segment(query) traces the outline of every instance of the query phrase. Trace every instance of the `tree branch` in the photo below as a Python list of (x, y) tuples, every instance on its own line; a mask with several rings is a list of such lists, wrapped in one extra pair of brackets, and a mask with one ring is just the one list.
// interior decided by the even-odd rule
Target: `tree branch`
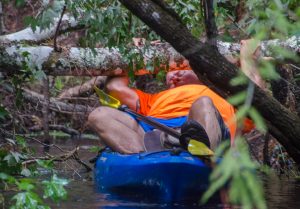
[[(93, 109), (92, 107), (83, 105), (74, 104), (70, 104), (59, 101), (53, 98), (50, 98), (49, 108), (53, 111), (61, 113), (70, 114), (86, 115), (90, 113)], [(28, 90), (24, 89), (23, 95), (26, 100), (38, 107), (42, 107), (42, 106), (45, 102), (44, 96), (35, 92)]]
[(99, 76), (94, 78), (93, 78), (80, 85), (70, 88), (62, 92), (58, 97), (59, 99), (68, 98), (79, 96), (88, 92), (91, 91), (94, 85), (99, 86), (103, 85), (105, 82), (107, 77), (105, 76)]
[(55, 53), (56, 52), (60, 52), (60, 51), (57, 46), (57, 38), (59, 33), (59, 29), (62, 21), (63, 16), (66, 10), (66, 6), (65, 4), (61, 13), (61, 15), (57, 24), (56, 29), (54, 36), (54, 42), (53, 44)]
[[(49, 129), (52, 130), (62, 131), (63, 132), (71, 135), (72, 136), (79, 136), (80, 134), (80, 132), (74, 129), (61, 125), (49, 125)], [(29, 131), (41, 131), (42, 129), (39, 125), (35, 125), (35, 126), (29, 128)]]
[(3, 11), (2, 2), (0, 2), (0, 35), (4, 34), (8, 31), (7, 30), (5, 27), (3, 16)]

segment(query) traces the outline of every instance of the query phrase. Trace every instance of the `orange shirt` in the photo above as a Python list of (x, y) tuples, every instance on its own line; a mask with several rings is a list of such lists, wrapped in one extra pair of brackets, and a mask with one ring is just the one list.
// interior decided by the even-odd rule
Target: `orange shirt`
[(202, 96), (207, 96), (211, 98), (215, 106), (220, 113), (225, 123), (230, 130), (232, 140), (235, 135), (236, 127), (234, 109), (226, 100), (221, 97), (204, 85), (184, 85), (174, 88), (170, 89), (154, 94), (149, 94), (136, 89), (134, 89), (138, 95), (140, 100), (140, 113), (144, 115), (159, 118), (165, 119), (169, 119), (183, 116), (187, 116), (190, 108), (193, 102), (197, 99)]

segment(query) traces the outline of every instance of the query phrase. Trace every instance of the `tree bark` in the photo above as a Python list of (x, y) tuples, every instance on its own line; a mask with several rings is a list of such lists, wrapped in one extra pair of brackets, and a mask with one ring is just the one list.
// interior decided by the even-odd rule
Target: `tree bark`
[[(67, 103), (59, 101), (58, 100), (54, 98), (50, 98), (50, 101), (49, 106), (50, 110), (61, 113), (69, 114), (73, 114), (86, 115), (90, 113), (93, 109), (92, 107), (84, 105), (74, 104)], [(35, 92), (28, 90), (24, 89), (23, 95), (26, 100), (32, 103), (36, 106), (40, 108), (42, 108), (43, 104), (46, 102), (44, 96)]]
[(59, 94), (58, 98), (61, 99), (65, 98), (69, 98), (79, 96), (86, 93), (91, 91), (92, 90), (94, 85), (99, 86), (97, 87), (104, 85), (105, 82), (107, 77), (103, 76), (99, 76), (94, 78), (93, 78), (80, 85), (70, 88), (66, 90)]
[(213, 1), (209, 0), (201, 0), (203, 11), (204, 20), (205, 24), (206, 34), (208, 41), (208, 43), (214, 47), (215, 46), (216, 46), (217, 39), (216, 39), (218, 35), (218, 32), (215, 20), (213, 4)]
[[(221, 89), (231, 94), (235, 94), (246, 89), (246, 86), (230, 86), (230, 80), (236, 76), (238, 71), (237, 67), (227, 61), (217, 50), (213, 50), (208, 44), (202, 43), (194, 37), (192, 35), (184, 25), (178, 21), (171, 15), (154, 2), (150, 0), (120, 0), (121, 3), (150, 27), (159, 35), (172, 45), (175, 49), (189, 60), (190, 64), (197, 75), (205, 76), (220, 89)], [(270, 95), (260, 89), (256, 85), (253, 100), (253, 104), (259, 111), (267, 121), (268, 121), (275, 127), (276, 131), (274, 129), (270, 129), (271, 133), (284, 145), (288, 152), (299, 165), (300, 163), (300, 118), (285, 108)]]
[[(24, 60), (22, 53), (26, 51), (30, 53), (30, 66), (44, 70), (46, 74), (50, 75), (59, 76), (73, 75), (74, 76), (100, 76), (111, 75), (112, 71), (118, 68), (126, 70), (128, 66), (122, 59), (122, 57), (117, 48), (113, 48), (109, 49), (105, 48), (95, 48), (95, 55), (89, 48), (78, 48), (74, 47), (68, 48), (63, 48), (61, 52), (54, 52), (53, 48), (49, 46), (42, 46), (30, 47), (12, 43), (7, 45), (0, 42), (0, 71), (8, 75), (12, 75), (19, 72), (22, 68), (22, 61)], [(141, 51), (146, 51), (144, 55), (145, 59), (151, 59), (155, 56), (159, 56), (164, 58), (167, 60), (182, 60), (182, 55), (167, 43), (162, 43), (151, 46), (146, 50), (140, 48)], [(263, 54), (267, 55), (271, 54), (269, 48), (274, 45), (279, 46), (284, 46), (295, 51), (300, 50), (300, 44), (296, 44), (300, 42), (300, 38), (292, 37), (284, 42), (276, 40), (261, 43)], [(229, 58), (237, 57), (240, 52), (240, 44), (222, 42), (218, 41), (217, 44), (219, 52), (226, 57)]]

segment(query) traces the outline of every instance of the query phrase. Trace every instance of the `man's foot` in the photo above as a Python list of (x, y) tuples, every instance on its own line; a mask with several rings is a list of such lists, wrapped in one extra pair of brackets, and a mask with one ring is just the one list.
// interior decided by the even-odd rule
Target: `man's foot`
[(210, 143), (209, 138), (204, 128), (199, 123), (194, 120), (188, 120), (182, 125), (181, 129), (181, 133), (180, 142), (181, 146), (185, 149), (187, 149), (189, 142), (190, 139), (193, 139), (199, 141), (203, 143), (209, 148), (210, 148)]

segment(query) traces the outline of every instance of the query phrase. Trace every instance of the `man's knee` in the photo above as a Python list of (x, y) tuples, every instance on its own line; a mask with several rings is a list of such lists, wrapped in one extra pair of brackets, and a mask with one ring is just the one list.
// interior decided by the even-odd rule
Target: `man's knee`
[(96, 123), (100, 123), (98, 122), (103, 121), (109, 118), (110, 116), (111, 118), (109, 107), (106, 107), (103, 106), (99, 107), (94, 110), (89, 114), (88, 119), (88, 124), (91, 125)]
[(211, 98), (207, 96), (203, 96), (199, 98), (192, 104), (192, 108), (200, 108), (214, 106), (213, 102)]

